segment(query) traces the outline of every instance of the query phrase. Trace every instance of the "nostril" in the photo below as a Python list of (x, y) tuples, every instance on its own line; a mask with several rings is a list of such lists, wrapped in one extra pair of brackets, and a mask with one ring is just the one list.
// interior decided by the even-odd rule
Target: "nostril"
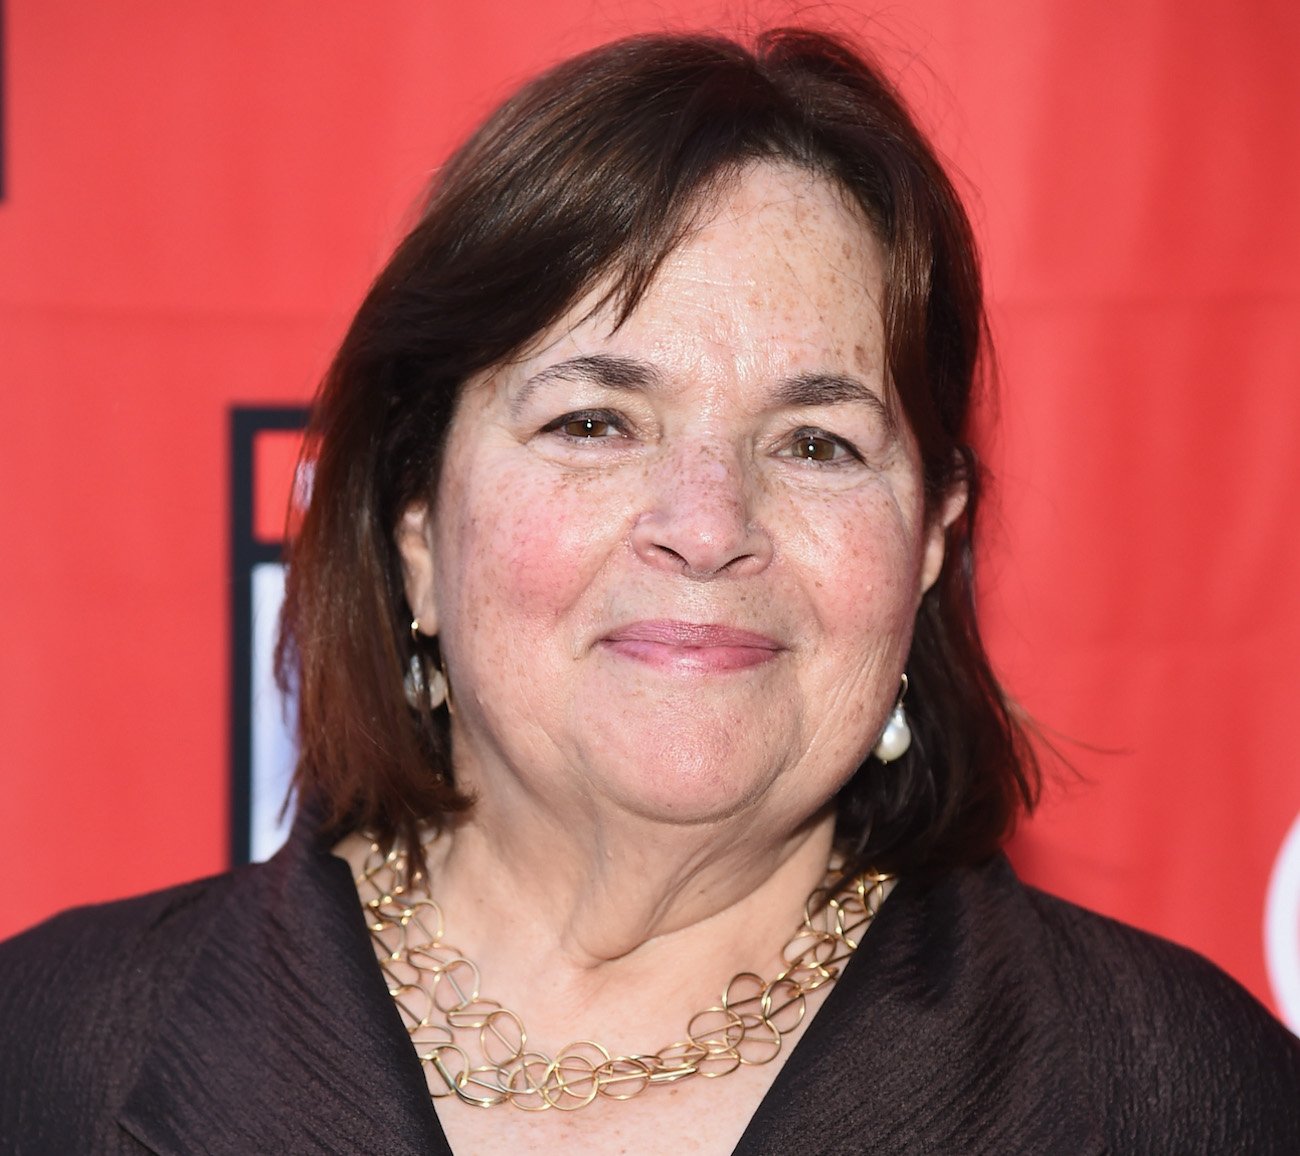
[(707, 578), (723, 574), (736, 574), (762, 568), (771, 555), (771, 548), (765, 531), (748, 522), (737, 523), (721, 534), (716, 526), (703, 526), (688, 520), (655, 514), (649, 514), (640, 518), (633, 529), (632, 542), (638, 556), (652, 565), (669, 568), (693, 578)]
[(659, 544), (654, 547), (667, 560), (689, 572), (691, 568), (690, 564), (685, 557), (669, 546)]
[(760, 492), (739, 456), (728, 458), (712, 446), (702, 446), (699, 453), (679, 452), (662, 456), (657, 469), (648, 474), (644, 508), (633, 527), (633, 544), (643, 561), (697, 578), (739, 573), (762, 567), (771, 555), (771, 545), (754, 508)]

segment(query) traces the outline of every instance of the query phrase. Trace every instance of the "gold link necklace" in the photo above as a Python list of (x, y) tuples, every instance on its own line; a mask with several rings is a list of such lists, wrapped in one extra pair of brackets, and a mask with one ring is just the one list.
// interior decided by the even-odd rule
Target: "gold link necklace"
[(406, 856), (396, 849), (386, 855), (374, 842), (355, 881), (388, 988), (423, 1067), (433, 1099), (452, 1097), (484, 1109), (508, 1103), (523, 1111), (577, 1110), (601, 1097), (630, 1100), (651, 1086), (695, 1077), (716, 1078), (746, 1065), (767, 1064), (779, 1054), (784, 1038), (804, 1020), (808, 994), (836, 980), (880, 908), (892, 877), (870, 871), (851, 878), (833, 893), (834, 869), (806, 901), (803, 922), (781, 952), (783, 969), (770, 981), (746, 971), (731, 978), (718, 1004), (693, 1015), (684, 1038), (650, 1054), (616, 1055), (595, 1041), (577, 1040), (550, 1056), (530, 1048), (519, 1014), (480, 994), (479, 968), (444, 939), (443, 913), (437, 903), (404, 887)]

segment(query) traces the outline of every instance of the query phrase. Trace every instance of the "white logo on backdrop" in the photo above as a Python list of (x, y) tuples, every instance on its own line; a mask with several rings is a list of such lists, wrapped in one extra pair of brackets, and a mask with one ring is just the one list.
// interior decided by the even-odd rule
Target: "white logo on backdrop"
[(1280, 848), (1268, 886), (1265, 909), (1265, 956), (1269, 978), (1280, 1015), (1293, 1031), (1300, 1035), (1300, 815), (1297, 815)]
[(274, 654), (284, 590), (285, 567), (279, 563), (260, 563), (252, 571), (251, 722), (251, 777), (249, 796), (249, 858), (257, 862), (271, 857), (286, 839), (293, 816), (293, 805), (285, 806), (296, 758), (296, 742), (293, 717), (295, 704), (281, 695), (274, 676)]

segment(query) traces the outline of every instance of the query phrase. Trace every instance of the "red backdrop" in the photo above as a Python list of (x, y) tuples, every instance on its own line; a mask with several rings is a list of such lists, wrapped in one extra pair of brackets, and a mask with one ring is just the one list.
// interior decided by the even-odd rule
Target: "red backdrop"
[[(1300, 980), (1300, 866), (1274, 883), (1274, 987), (1263, 951), (1266, 888), (1300, 803), (1295, 655), (1300, 649), (1299, 545), (1289, 506), (1300, 480), (1300, 134), (1300, 8), (1286, 0), (1142, 0), (1119, 9), (1085, 0), (914, 0), (883, 9), (844, 4), (829, 15), (845, 29), (871, 37), (967, 186), (986, 249), (1004, 390), (993, 460), (1000, 480), (982, 596), (996, 657), (1009, 685), (1075, 763), (1014, 849), (1023, 872), (1070, 897), (1199, 947), (1277, 1008)], [(0, 771), (7, 835), (0, 842), (0, 935), (72, 903), (107, 898), (221, 869), (226, 858), (229, 746), (226, 413), (232, 403), (304, 401), (428, 171), (511, 84), (560, 56), (620, 32), (689, 21), (737, 26), (736, 5), (705, 2), (450, 2), (177, 4), (7, 0), (5, 198), (0, 205), (0, 579)], [(791, 9), (747, 4), (745, 23)]]

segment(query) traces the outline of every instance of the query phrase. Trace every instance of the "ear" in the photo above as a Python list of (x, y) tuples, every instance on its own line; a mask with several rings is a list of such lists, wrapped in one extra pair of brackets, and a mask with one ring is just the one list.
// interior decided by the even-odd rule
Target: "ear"
[(401, 516), (395, 532), (395, 542), (402, 560), (404, 587), (408, 605), (419, 624), (420, 633), (430, 637), (438, 631), (438, 619), (435, 595), (433, 541), (433, 528), (428, 506), (421, 502), (408, 507)]
[(926, 593), (938, 578), (945, 558), (946, 534), (949, 528), (961, 515), (965, 508), (968, 495), (968, 488), (964, 480), (958, 479), (951, 487), (928, 520), (920, 577), (920, 586), (918, 598)]

